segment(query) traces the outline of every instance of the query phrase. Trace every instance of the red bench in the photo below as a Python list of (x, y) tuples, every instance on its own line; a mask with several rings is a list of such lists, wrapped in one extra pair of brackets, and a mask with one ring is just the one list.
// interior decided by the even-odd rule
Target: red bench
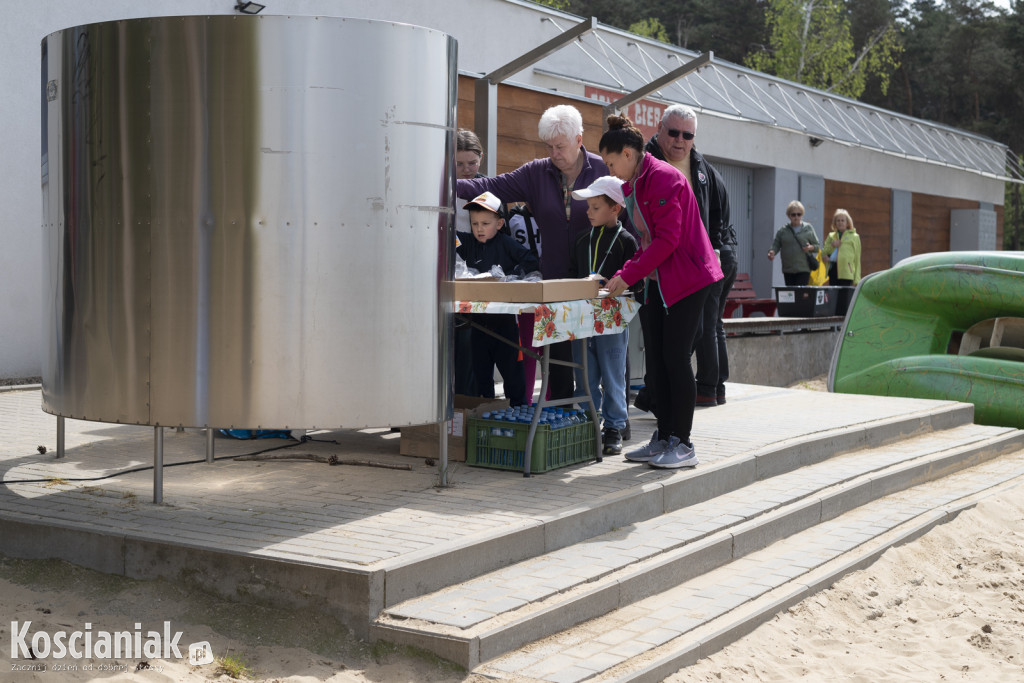
[(726, 300), (724, 319), (732, 318), (735, 311), (740, 308), (740, 317), (750, 317), (755, 313), (761, 312), (768, 317), (776, 316), (777, 303), (775, 299), (757, 298), (756, 294), (750, 281), (749, 273), (739, 273)]

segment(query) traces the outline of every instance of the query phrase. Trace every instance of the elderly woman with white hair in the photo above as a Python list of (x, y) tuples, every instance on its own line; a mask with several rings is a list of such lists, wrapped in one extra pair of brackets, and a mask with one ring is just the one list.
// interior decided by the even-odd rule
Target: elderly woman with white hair
[[(583, 125), (581, 113), (572, 105), (557, 105), (546, 110), (539, 121), (538, 135), (548, 148), (548, 157), (527, 162), (516, 170), (493, 177), (457, 180), (457, 196), (468, 200), (485, 191), (490, 191), (504, 202), (527, 202), (541, 234), (537, 242), (543, 278), (548, 279), (568, 277), (573, 246), (577, 236), (591, 228), (587, 215), (588, 202), (571, 197), (574, 190), (587, 188), (596, 179), (610, 173), (599, 155), (588, 152), (583, 146)], [(551, 397), (566, 398), (573, 395), (574, 385), (571, 368), (551, 365)], [(567, 342), (552, 345), (552, 357), (571, 361), (571, 349)], [(527, 387), (531, 387), (528, 376)]]
[(485, 191), (491, 191), (504, 202), (527, 202), (540, 230), (539, 246), (542, 274), (546, 279), (567, 277), (576, 235), (590, 230), (586, 201), (572, 199), (573, 190), (586, 188), (597, 178), (608, 175), (608, 170), (600, 156), (589, 152), (582, 146), (583, 126), (581, 114), (572, 105), (558, 105), (545, 110), (539, 121), (538, 136), (547, 145), (549, 157), (527, 162), (516, 170), (493, 177), (457, 180), (457, 196), (468, 200)]

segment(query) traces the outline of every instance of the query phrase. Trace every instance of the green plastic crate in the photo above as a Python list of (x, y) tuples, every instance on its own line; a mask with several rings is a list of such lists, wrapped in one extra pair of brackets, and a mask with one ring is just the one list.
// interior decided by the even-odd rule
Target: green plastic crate
[[(466, 464), (473, 466), (497, 469), (522, 471), (524, 467), (525, 450), (530, 424), (499, 422), (477, 418), (469, 418), (467, 430), (467, 449)], [(594, 423), (586, 422), (554, 429), (546, 425), (538, 425), (534, 438), (531, 456), (531, 473), (540, 473), (590, 460), (596, 459)], [(513, 430), (513, 435), (509, 436), (491, 434), (493, 427)]]

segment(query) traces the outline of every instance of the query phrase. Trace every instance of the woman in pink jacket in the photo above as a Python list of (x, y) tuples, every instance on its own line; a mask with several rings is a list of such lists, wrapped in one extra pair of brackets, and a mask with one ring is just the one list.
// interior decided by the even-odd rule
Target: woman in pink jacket
[(696, 387), (689, 354), (700, 324), (702, 308), (711, 284), (721, 279), (723, 274), (702, 222), (694, 195), (684, 175), (675, 168), (643, 151), (643, 136), (627, 117), (613, 116), (608, 118), (608, 129), (599, 142), (600, 153), (612, 174), (624, 181), (623, 189), (630, 218), (641, 236), (641, 248), (607, 284), (610, 295), (617, 295), (646, 277), (645, 299), (639, 312), (644, 336), (649, 388), (657, 405), (667, 407), (657, 412), (657, 428), (648, 444), (627, 454), (625, 459), (661, 468), (694, 467), (698, 462), (690, 439), (696, 396)]

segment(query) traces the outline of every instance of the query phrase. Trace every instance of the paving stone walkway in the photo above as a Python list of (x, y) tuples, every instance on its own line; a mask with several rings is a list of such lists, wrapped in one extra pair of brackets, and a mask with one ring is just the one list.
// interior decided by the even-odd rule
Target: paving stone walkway
[[(786, 504), (797, 504), (827, 489), (918, 458), (937, 457), (935, 434), (925, 434), (881, 447), (852, 453), (760, 481), (694, 505), (658, 516), (490, 573), (473, 580), (407, 602), (387, 610), (388, 615), (404, 619), (415, 619), (465, 629), (534, 602), (549, 599), (572, 588), (586, 585), (645, 560), (651, 559), (767, 514)], [(967, 424), (942, 434), (945, 449), (966, 449), (974, 445), (982, 445), (1003, 435), (1017, 434), (1016, 430)]]
[[(437, 471), (420, 460), (398, 455), (398, 434), (387, 429), (314, 433), (312, 441), (294, 446), (291, 451), (412, 466), (409, 471), (288, 461), (234, 461), (234, 456), (285, 444), (280, 440), (240, 441), (216, 438), (216, 463), (205, 464), (205, 431), (166, 429), (164, 444), (163, 504), (152, 505), (153, 428), (66, 420), (66, 458), (54, 459), (56, 418), (41, 411), (40, 389), (0, 390), (0, 516), (129, 535), (134, 537), (329, 566), (364, 568), (429, 552), (540, 521), (623, 494), (627, 491), (692, 476), (691, 471), (659, 471), (616, 458), (557, 470), (527, 479), (515, 473), (452, 465), (449, 488), (437, 488)], [(697, 411), (693, 436), (703, 467), (832, 430), (872, 424), (902, 415), (921, 414), (947, 402), (845, 395), (731, 384), (727, 405)], [(647, 413), (631, 412), (635, 445), (648, 438), (655, 425)], [(49, 447), (45, 455), (36, 451), (40, 444)]]

